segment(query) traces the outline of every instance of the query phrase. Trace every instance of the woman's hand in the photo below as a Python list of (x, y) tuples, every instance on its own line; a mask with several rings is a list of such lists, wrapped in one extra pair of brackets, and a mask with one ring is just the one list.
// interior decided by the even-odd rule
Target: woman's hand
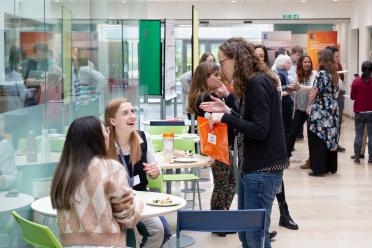
[(311, 111), (311, 105), (308, 105), (307, 109), (306, 110), (307, 115), (310, 115)]
[(215, 94), (220, 97), (227, 97), (229, 95), (229, 91), (227, 89), (225, 84), (221, 82), (220, 82), (218, 87), (215, 91)]
[(156, 178), (160, 175), (160, 168), (154, 163), (148, 164), (150, 163), (143, 163), (144, 167), (144, 171), (147, 172), (145, 173), (151, 176), (151, 178), (155, 179)]
[(212, 113), (209, 117), (209, 124), (212, 129), (214, 127), (212, 126), (216, 123), (220, 123), (222, 118), (224, 114), (225, 113)]
[(221, 100), (212, 96), (210, 96), (212, 100), (213, 101), (207, 102), (202, 102), (199, 106), (202, 110), (206, 112), (217, 113), (228, 113), (230, 110), (230, 108), (226, 106), (224, 102)]

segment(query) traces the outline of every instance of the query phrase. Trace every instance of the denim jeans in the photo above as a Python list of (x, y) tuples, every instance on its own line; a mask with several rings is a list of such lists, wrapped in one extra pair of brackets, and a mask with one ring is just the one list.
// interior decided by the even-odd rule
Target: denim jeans
[(355, 113), (355, 131), (354, 150), (354, 154), (357, 156), (354, 158), (359, 158), (359, 154), (362, 154), (361, 151), (364, 130), (366, 126), (367, 128), (368, 144), (368, 151), (370, 158), (372, 155), (372, 113)]
[[(238, 209), (266, 209), (266, 218), (265, 248), (271, 248), (271, 244), (269, 235), (270, 219), (271, 212), (273, 203), (276, 193), (280, 191), (282, 180), (283, 173), (252, 172), (254, 173), (241, 174), (239, 182), (238, 205)], [(258, 231), (254, 232), (239, 232), (239, 238), (242, 243), (242, 248), (256, 248), (260, 247), (261, 235), (262, 234)]]

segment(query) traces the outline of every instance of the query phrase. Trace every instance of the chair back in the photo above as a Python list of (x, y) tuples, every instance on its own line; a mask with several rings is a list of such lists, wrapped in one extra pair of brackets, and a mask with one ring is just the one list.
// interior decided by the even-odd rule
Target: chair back
[(180, 134), (187, 133), (188, 126), (149, 126), (147, 132), (151, 135), (157, 135), (165, 133), (169, 133)]
[(22, 233), (22, 237), (25, 242), (34, 246), (44, 248), (63, 248), (63, 247), (58, 240), (47, 226), (35, 223), (21, 217), (17, 212), (13, 211), (12, 210), (12, 214), (15, 219), (19, 225), (21, 229)]
[(155, 179), (154, 179), (149, 176), (147, 176), (148, 183), (147, 186), (151, 192), (155, 190), (157, 192), (162, 193), (164, 192), (163, 187), (163, 175), (161, 174)]
[(177, 229), (176, 233), (177, 239), (177, 247), (179, 247), (180, 232), (183, 230), (209, 232), (242, 232), (261, 231), (261, 247), (264, 247), (264, 243), (266, 230), (265, 228), (266, 220), (266, 209), (250, 209), (248, 210), (209, 210), (205, 211), (183, 210), (178, 210), (177, 215)]
[(195, 153), (195, 143), (193, 139), (192, 139), (186, 138), (188, 139), (176, 139), (175, 138), (173, 147), (175, 150), (190, 151), (194, 153)]

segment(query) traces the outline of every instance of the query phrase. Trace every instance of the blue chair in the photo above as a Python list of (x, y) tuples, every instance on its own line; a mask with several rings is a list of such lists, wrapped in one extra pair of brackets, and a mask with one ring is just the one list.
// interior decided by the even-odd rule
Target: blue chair
[(177, 229), (176, 233), (177, 243), (177, 248), (180, 248), (180, 234), (181, 230), (208, 232), (242, 232), (261, 231), (261, 247), (264, 247), (266, 228), (265, 229), (266, 219), (266, 209), (250, 209), (248, 210), (210, 210), (204, 211), (182, 210), (178, 210), (177, 215)]

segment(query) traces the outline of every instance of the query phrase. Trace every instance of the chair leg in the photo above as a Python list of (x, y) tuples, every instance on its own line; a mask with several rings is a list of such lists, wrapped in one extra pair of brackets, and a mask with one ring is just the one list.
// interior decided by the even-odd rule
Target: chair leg
[(192, 184), (193, 192), (193, 204), (192, 208), (194, 211), (195, 205), (195, 192), (196, 194), (195, 190), (196, 192), (196, 187), (195, 186), (196, 182), (194, 180)]
[(197, 189), (199, 204), (199, 209), (202, 210), (201, 201), (200, 190), (199, 185), (199, 181), (196, 181)]

